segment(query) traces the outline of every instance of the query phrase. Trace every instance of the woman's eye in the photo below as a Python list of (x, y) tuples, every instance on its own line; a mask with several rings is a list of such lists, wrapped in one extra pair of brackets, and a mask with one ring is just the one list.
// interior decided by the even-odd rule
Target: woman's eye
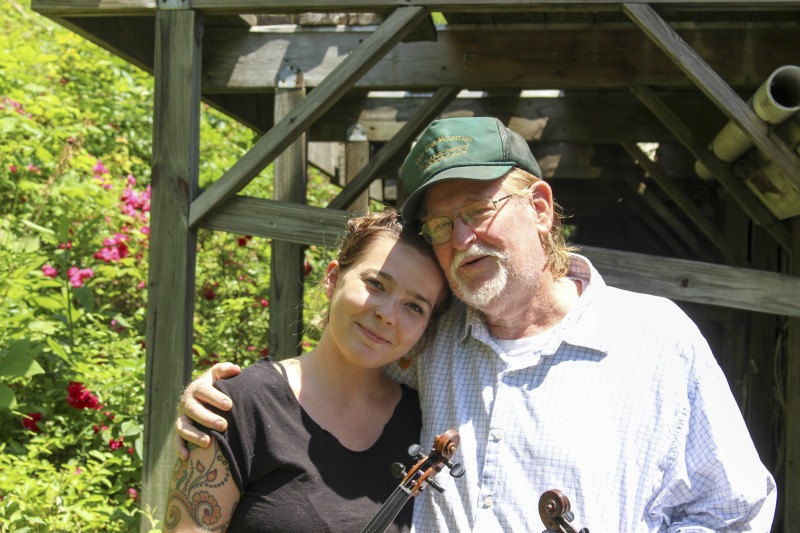
[(408, 305), (413, 311), (419, 314), (424, 314), (424, 309), (419, 305), (415, 303), (412, 303)]
[(367, 278), (365, 281), (366, 284), (371, 286), (377, 289), (382, 289), (383, 287), (382, 283), (378, 280), (374, 278)]

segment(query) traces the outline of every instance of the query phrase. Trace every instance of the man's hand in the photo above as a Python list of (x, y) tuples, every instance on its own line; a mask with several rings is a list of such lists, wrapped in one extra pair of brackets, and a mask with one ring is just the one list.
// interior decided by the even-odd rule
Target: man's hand
[(241, 370), (239, 366), (231, 363), (217, 363), (210, 369), (198, 377), (187, 386), (182, 395), (178, 407), (178, 418), (176, 422), (176, 429), (175, 446), (177, 455), (183, 460), (188, 460), (189, 452), (186, 445), (187, 441), (206, 448), (211, 442), (210, 436), (193, 425), (193, 421), (208, 427), (223, 431), (227, 428), (227, 421), (209, 410), (204, 403), (228, 412), (232, 407), (232, 402), (229, 397), (225, 395), (212, 385), (216, 380), (232, 377), (239, 374)]

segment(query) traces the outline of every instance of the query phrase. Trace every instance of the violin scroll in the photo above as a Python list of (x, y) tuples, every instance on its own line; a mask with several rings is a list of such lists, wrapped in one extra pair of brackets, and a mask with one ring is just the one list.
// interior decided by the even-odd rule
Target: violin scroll
[(551, 489), (542, 494), (539, 501), (539, 512), (541, 520), (547, 529), (542, 533), (589, 533), (589, 529), (585, 528), (577, 530), (571, 525), (574, 515), (571, 511), (570, 501), (562, 492), (556, 489)]
[(433, 479), (445, 466), (449, 467), (451, 476), (456, 478), (462, 476), (465, 471), (464, 467), (459, 463), (454, 464), (450, 462), (457, 449), (460, 442), (460, 436), (455, 430), (449, 429), (435, 437), (431, 452), (427, 456), (422, 452), (422, 448), (416, 444), (409, 447), (409, 455), (416, 457), (418, 461), (407, 474), (403, 469), (396, 477), (405, 476), (400, 485), (405, 488), (411, 496), (417, 496), (424, 488), (423, 482), (440, 492), (445, 490)]

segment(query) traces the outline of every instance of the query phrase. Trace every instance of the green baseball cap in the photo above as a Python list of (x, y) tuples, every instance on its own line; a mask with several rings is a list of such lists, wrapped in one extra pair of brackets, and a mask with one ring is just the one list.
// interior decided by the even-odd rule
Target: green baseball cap
[(418, 220), (419, 209), (426, 188), (436, 183), (451, 179), (492, 180), (502, 177), (515, 166), (541, 178), (541, 171), (524, 138), (506, 127), (499, 119), (491, 117), (459, 117), (433, 121), (423, 132), (402, 165), (402, 179), (408, 195), (401, 209), (403, 218), (407, 221)]

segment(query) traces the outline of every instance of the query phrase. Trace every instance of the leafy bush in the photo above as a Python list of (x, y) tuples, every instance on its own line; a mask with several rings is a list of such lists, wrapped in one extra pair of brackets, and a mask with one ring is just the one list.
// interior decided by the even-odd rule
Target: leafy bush
[[(141, 473), (146, 311), (153, 78), (11, 0), (0, 0), (0, 206), (0, 428), (0, 531), (132, 531), (145, 518), (156, 529), (161, 516), (143, 516), (138, 507)], [(268, 335), (270, 244), (267, 239), (200, 231), (198, 238), (195, 361), (198, 372), (218, 358), (248, 364), (261, 355)], [(201, 126), (201, 186), (206, 186), (230, 167), (254, 143), (254, 133), (204, 105)], [(306, 316), (314, 315), (324, 303), (315, 283), (333, 252), (312, 247), (307, 252)], [(311, 175), (312, 204), (325, 205), (336, 191), (320, 175)], [(271, 197), (271, 168), (243, 191), (254, 196)], [(312, 330), (304, 340), (308, 346), (317, 342)]]

